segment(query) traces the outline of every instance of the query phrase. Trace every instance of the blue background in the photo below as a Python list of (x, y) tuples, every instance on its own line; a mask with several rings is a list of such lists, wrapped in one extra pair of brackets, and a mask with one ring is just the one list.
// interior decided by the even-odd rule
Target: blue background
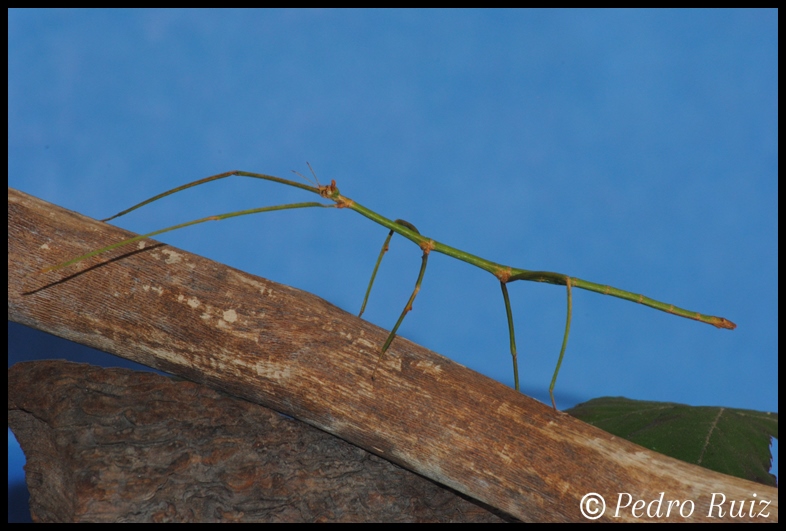
[[(358, 11), (9, 10), (9, 186), (99, 219), (166, 189), (222, 171), (241, 169), (298, 179), (289, 170), (306, 173), (309, 160), (324, 185), (334, 178), (343, 194), (388, 217), (406, 219), (434, 239), (503, 264), (562, 273), (640, 293), (685, 308), (731, 319), (739, 328), (729, 332), (610, 297), (575, 290), (572, 334), (555, 393), (562, 409), (601, 395), (777, 411), (778, 387), (777, 158), (778, 30), (776, 10)], [(314, 293), (356, 314), (386, 230), (351, 211), (315, 209), (279, 212), (207, 224), (162, 236), (161, 240), (243, 270)], [(513, 383), (503, 302), (493, 275), (434, 253), (417, 300), (399, 334), (508, 385)], [(518, 282), (510, 285), (524, 392), (544, 401), (564, 331), (565, 289), (557, 286)], [(310, 193), (239, 177), (185, 192), (116, 221), (123, 228), (144, 232), (207, 215), (267, 205), (315, 200)], [(399, 237), (383, 263), (364, 319), (390, 329), (411, 292), (420, 262), (420, 249)], [(23, 359), (88, 356), (78, 348), (9, 322), (9, 364)], [(21, 488), (21, 456), (9, 434), (9, 498)]]

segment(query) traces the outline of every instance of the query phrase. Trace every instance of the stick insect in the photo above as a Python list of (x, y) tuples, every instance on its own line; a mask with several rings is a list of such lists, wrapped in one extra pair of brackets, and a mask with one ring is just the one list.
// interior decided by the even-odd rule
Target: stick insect
[(565, 286), (567, 295), (567, 313), (565, 330), (558, 360), (549, 388), (552, 405), (556, 411), (554, 389), (568, 342), (572, 315), (572, 288), (578, 288), (631, 301), (675, 315), (709, 324), (721, 329), (733, 329), (737, 326), (727, 319), (687, 310), (631, 292), (558, 273), (545, 271), (533, 271), (499, 264), (447, 245), (420, 234), (414, 225), (404, 220), (391, 220), (363, 206), (340, 193), (333, 179), (329, 185), (320, 185), (319, 182), (306, 184), (269, 175), (236, 170), (203, 178), (172, 189), (152, 197), (102, 221), (106, 222), (115, 219), (153, 202), (186, 189), (233, 176), (245, 177), (270, 181), (302, 189), (316, 194), (333, 203), (315, 202), (292, 203), (245, 210), (210, 216), (133, 237), (90, 252), (57, 265), (47, 267), (39, 272), (44, 273), (61, 269), (106, 252), (161, 234), (201, 223), (272, 211), (305, 208), (331, 208), (350, 209), (389, 229), (389, 233), (383, 245), (373, 271), (359, 315), (363, 314), (380, 264), (394, 232), (412, 241), (423, 251), (421, 265), (415, 287), (400, 316), (381, 348), (372, 373), (372, 380), (380, 363), (396, 336), (397, 331), (409, 311), (419, 291), (426, 269), (430, 253), (435, 251), (468, 263), (493, 274), (499, 281), (507, 317), (514, 376), (514, 387), (519, 392), (518, 361), (513, 320), (507, 284), (519, 280), (546, 283)]

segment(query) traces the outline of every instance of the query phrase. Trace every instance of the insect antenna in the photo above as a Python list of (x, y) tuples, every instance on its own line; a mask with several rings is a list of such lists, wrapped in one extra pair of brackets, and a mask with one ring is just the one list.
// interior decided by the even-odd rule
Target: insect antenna
[(316, 175), (312, 167), (308, 161), (306, 163), (314, 178), (314, 182), (299, 172), (295, 170), (291, 170), (291, 171), (305, 180), (310, 184), (315, 184), (318, 189), (323, 189), (322, 185), (320, 184)]

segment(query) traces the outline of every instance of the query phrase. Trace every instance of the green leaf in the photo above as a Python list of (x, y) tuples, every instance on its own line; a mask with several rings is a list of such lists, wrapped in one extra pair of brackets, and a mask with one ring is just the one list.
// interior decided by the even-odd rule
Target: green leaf
[(713, 470), (775, 487), (777, 482), (775, 477), (768, 472), (771, 467), (770, 437), (778, 438), (778, 414), (749, 410), (718, 407), (696, 407), (673, 403), (640, 401), (617, 397), (603, 397), (580, 404), (566, 412), (579, 419), (618, 436), (657, 452)]

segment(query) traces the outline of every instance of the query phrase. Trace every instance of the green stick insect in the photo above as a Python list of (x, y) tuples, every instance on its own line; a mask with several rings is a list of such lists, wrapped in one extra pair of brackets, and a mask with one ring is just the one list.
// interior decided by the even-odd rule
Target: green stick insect
[(499, 280), (505, 306), (508, 323), (515, 389), (519, 390), (518, 364), (513, 319), (507, 287), (508, 283), (521, 280), (567, 286), (567, 316), (564, 336), (557, 364), (549, 388), (552, 405), (556, 409), (553, 392), (567, 346), (572, 316), (572, 288), (578, 288), (620, 298), (648, 306), (671, 314), (709, 324), (722, 329), (733, 329), (737, 326), (727, 319), (690, 311), (637, 294), (616, 288), (587, 281), (559, 273), (543, 271), (534, 271), (502, 265), (474, 255), (421, 235), (414, 225), (403, 220), (391, 220), (340, 194), (334, 179), (329, 185), (320, 185), (318, 181), (313, 186), (273, 176), (236, 170), (207, 177), (175, 188), (152, 197), (102, 221), (110, 221), (160, 199), (192, 187), (233, 176), (247, 177), (279, 183), (309, 191), (333, 203), (309, 202), (286, 204), (232, 212), (198, 219), (134, 237), (93, 251), (60, 264), (44, 268), (41, 273), (57, 270), (120, 247), (161, 234), (201, 223), (272, 211), (315, 207), (351, 209), (390, 230), (374, 268), (359, 315), (363, 313), (380, 264), (394, 232), (416, 243), (423, 250), (421, 266), (414, 289), (398, 320), (381, 348), (372, 375), (373, 379), (379, 364), (396, 336), (397, 331), (407, 313), (412, 309), (412, 305), (420, 289), (430, 253), (435, 251), (468, 263), (489, 272)]

